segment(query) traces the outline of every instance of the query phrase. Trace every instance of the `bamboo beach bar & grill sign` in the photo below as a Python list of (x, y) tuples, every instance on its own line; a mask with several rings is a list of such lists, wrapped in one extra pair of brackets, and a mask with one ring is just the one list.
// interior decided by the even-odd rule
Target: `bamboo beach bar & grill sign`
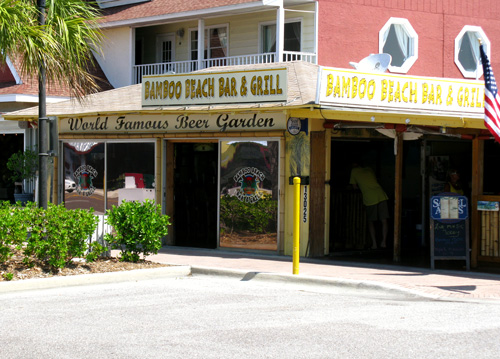
[(197, 73), (173, 75), (144, 76), (142, 82), (142, 106), (166, 106), (212, 104), (262, 102), (284, 102), (287, 98), (287, 68), (277, 68), (275, 69), (257, 70)]
[(320, 68), (320, 87), (317, 100), (319, 104), (336, 106), (335, 105), (372, 108), (399, 109), (422, 111), (432, 111), (462, 115), (467, 114), (479, 117), (484, 115), (484, 81), (450, 79), (397, 75), (382, 73), (366, 73), (358, 71), (330, 68)]
[(193, 132), (224, 132), (237, 131), (282, 130), (286, 130), (286, 114), (282, 112), (254, 112), (250, 113), (238, 113), (200, 114), (156, 115), (125, 115), (82, 117), (77, 117), (60, 120), (60, 133), (148, 133)]

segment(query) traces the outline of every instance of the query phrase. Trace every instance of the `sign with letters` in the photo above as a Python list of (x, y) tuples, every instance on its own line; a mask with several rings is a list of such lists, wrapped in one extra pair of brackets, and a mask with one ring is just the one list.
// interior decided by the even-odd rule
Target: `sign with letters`
[(197, 73), (172, 75), (143, 76), (142, 85), (142, 106), (178, 106), (208, 104), (278, 102), (283, 102), (287, 100), (288, 73), (286, 68), (257, 70)]
[(455, 193), (441, 193), (440, 195), (431, 197), (430, 205), (431, 225), (430, 233), (431, 237), (431, 268), (435, 269), (435, 260), (443, 260), (447, 259), (456, 260), (465, 260), (467, 270), (470, 270), (469, 249), (469, 230), (468, 207), (467, 197), (453, 194)]
[(360, 71), (322, 67), (320, 71), (320, 81), (317, 102), (322, 105), (351, 107), (360, 107), (374, 109), (386, 109), (442, 112), (443, 115), (475, 115), (479, 117), (484, 115), (484, 81), (422, 77), (381, 73), (365, 73)]
[(437, 220), (463, 220), (468, 218), (468, 204), (467, 197), (463, 196), (454, 196), (451, 192), (449, 195), (445, 194), (440, 195), (431, 197), (431, 215), (432, 219)]
[(227, 113), (211, 114), (153, 115), (125, 115), (82, 117), (77, 117), (60, 120), (60, 133), (67, 133), (138, 133), (205, 132), (253, 131), (266, 130), (286, 130), (286, 115), (282, 112), (256, 112), (254, 113), (241, 113), (231, 114)]

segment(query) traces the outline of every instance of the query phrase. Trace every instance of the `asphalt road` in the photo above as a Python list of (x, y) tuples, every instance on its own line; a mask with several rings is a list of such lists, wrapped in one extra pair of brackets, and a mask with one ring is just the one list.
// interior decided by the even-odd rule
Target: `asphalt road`
[(275, 358), (496, 358), (500, 350), (500, 305), (493, 303), (450, 302), (425, 300), (389, 293), (356, 289), (286, 283), (249, 281), (209, 276), (190, 277), (74, 287), (10, 293), (0, 295), (0, 358)]

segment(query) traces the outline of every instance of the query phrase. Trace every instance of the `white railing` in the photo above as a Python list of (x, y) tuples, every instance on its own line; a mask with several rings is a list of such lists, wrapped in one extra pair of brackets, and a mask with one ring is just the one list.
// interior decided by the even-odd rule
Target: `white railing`
[[(197, 60), (149, 64), (133, 66), (133, 78), (134, 84), (141, 83), (143, 75), (159, 75), (171, 73), (180, 74), (192, 72), (199, 69), (222, 66), (233, 66), (276, 62), (276, 53), (264, 53), (259, 54), (226, 57), (222, 58), (206, 59), (201, 61), (201, 67), (199, 67)], [(303, 61), (311, 63), (317, 63), (317, 59), (316, 54), (312, 53), (284, 51), (283, 58), (283, 62), (298, 61)]]

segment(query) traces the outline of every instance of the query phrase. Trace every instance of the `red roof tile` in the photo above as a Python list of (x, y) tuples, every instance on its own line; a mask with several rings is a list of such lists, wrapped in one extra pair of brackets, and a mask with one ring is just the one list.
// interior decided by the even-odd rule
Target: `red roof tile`
[(261, 3), (261, 1), (251, 0), (173, 0), (152, 0), (148, 2), (111, 8), (103, 9), (104, 22), (110, 22), (128, 20), (139, 19), (147, 17), (158, 16), (214, 8), (225, 6), (236, 5), (256, 2)]
[[(22, 84), (16, 84), (11, 72), (7, 65), (0, 66), (0, 95), (18, 94), (29, 95), (38, 95), (39, 90), (38, 87), (38, 81), (37, 76), (30, 77), (19, 74), (22, 80)], [(100, 66), (95, 61), (95, 65), (90, 69), (90, 73), (97, 78), (97, 82), (102, 91), (113, 89), (107, 80)], [(46, 95), (51, 96), (70, 97), (70, 88), (67, 86), (61, 86), (58, 84), (48, 83), (46, 89)]]

